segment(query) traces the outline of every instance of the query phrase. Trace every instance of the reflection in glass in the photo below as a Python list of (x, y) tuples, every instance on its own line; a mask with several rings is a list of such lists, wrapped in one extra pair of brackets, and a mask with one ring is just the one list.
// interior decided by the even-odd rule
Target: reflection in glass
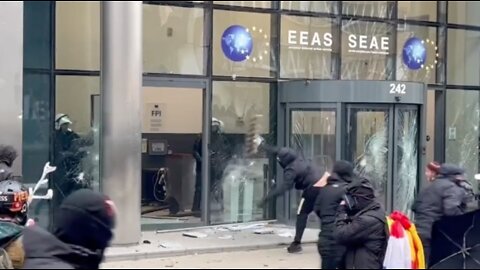
[(480, 32), (457, 29), (448, 29), (447, 58), (447, 80), (448, 84), (467, 85), (480, 85), (479, 73), (480, 69), (480, 50), (479, 42), (480, 38)]
[(214, 4), (218, 4), (234, 6), (252, 7), (255, 8), (270, 8), (271, 6), (271, 1), (214, 1), (213, 0)]
[(332, 62), (332, 54), (334, 50), (339, 45), (333, 44), (337, 42), (333, 36), (333, 20), (325, 18), (302, 17), (296, 16), (282, 16), (281, 23), (281, 55), (280, 59), (281, 67), (281, 77), (288, 78), (299, 78), (332, 79), (334, 76), (334, 68)]
[(54, 159), (53, 162), (57, 169), (53, 174), (52, 184), (54, 191), (53, 203), (54, 207), (59, 205), (63, 200), (67, 196), (76, 190), (82, 188), (91, 188), (97, 190), (99, 189), (99, 131), (98, 127), (99, 121), (99, 89), (100, 85), (98, 77), (76, 76), (57, 76), (56, 81), (56, 109), (53, 152)]
[(281, 7), (282, 9), (287, 10), (294, 10), (314, 12), (337, 13), (338, 13), (338, 8), (337, 10), (338, 5), (337, 1), (280, 1)]
[(203, 9), (197, 8), (189, 8), (166, 6), (143, 4), (143, 29), (144, 71), (154, 73), (196, 74), (204, 74), (203, 63), (204, 48), (203, 27), (204, 18)]
[[(29, 187), (33, 188), (39, 179), (42, 173), (44, 165), (49, 161), (50, 143), (50, 116), (50, 75), (46, 74), (32, 74), (25, 71), (23, 79), (23, 86), (24, 90), (23, 97), (23, 113), (22, 117), (23, 125), (23, 138), (22, 143), (23, 147), (22, 152), (23, 182)], [(48, 201), (40, 200), (34, 200), (30, 207), (29, 216), (35, 219), (40, 226), (47, 228), (49, 221), (49, 212)], [(45, 189), (38, 192), (44, 194)]]
[(371, 181), (374, 186), (376, 191), (376, 195), (380, 202), (386, 202), (386, 191), (388, 175), (388, 128), (390, 119), (389, 114), (387, 109), (381, 109), (353, 108), (349, 107), (347, 114), (348, 119), (347, 122), (347, 159), (354, 162), (355, 169), (360, 176), (366, 177)]
[[(305, 159), (310, 160), (321, 170), (330, 170), (336, 158), (336, 114), (334, 110), (304, 111), (296, 110), (291, 112), (291, 123), (290, 146), (303, 155)], [(296, 217), (296, 210), (301, 199), (301, 191), (290, 191), (290, 218), (293, 219)]]
[[(475, 174), (479, 172), (479, 144), (480, 136), (479, 125), (480, 121), (479, 92), (475, 91), (451, 90), (447, 90), (446, 103), (446, 162), (458, 164), (466, 169), (467, 179), (473, 179)], [(476, 191), (477, 189), (478, 181), (471, 181)]]
[(342, 23), (342, 52), (341, 75), (341, 79), (362, 80), (384, 80), (390, 78), (393, 72), (393, 62), (390, 56), (394, 53), (394, 47), (393, 26), (386, 23), (351, 20), (344, 20)]
[(437, 21), (437, 1), (398, 1), (398, 18), (401, 19), (417, 20), (422, 21)]
[(211, 196), (210, 203), (212, 223), (245, 222), (264, 219), (264, 209), (257, 205), (267, 192), (268, 186), (266, 171), (268, 171), (269, 157), (262, 152), (254, 154), (249, 153), (252, 137), (252, 126), (255, 126), (253, 133), (257, 133), (264, 137), (270, 145), (270, 109), (269, 84), (238, 82), (213, 82), (213, 102), (212, 113), (215, 120), (221, 122), (218, 128), (212, 127), (210, 162), (211, 166), (210, 191)]
[(480, 1), (448, 1), (448, 23), (460, 24), (480, 26), (480, 17), (478, 16), (478, 12), (480, 8)]
[(342, 13), (344, 14), (358, 16), (373, 17), (388, 18), (392, 18), (395, 1), (342, 1)]
[(397, 155), (397, 175), (394, 180), (394, 188), (393, 209), (401, 211), (404, 213), (410, 213), (411, 205), (414, 200), (417, 185), (418, 171), (418, 109), (398, 109), (398, 127), (396, 127), (397, 144), (396, 147), (395, 155)]
[(397, 73), (396, 71), (397, 80), (408, 81), (415, 81), (429, 83), (435, 83), (436, 71), (439, 64), (441, 55), (436, 40), (436, 27), (431, 27), (419, 26), (404, 24), (400, 24), (397, 30)]

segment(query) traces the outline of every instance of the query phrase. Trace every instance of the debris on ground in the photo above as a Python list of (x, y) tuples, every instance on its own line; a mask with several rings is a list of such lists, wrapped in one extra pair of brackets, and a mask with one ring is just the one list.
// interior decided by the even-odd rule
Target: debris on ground
[(195, 238), (205, 238), (209, 235), (203, 233), (197, 232), (184, 232), (182, 235), (186, 237)]
[(274, 230), (269, 228), (261, 228), (263, 229), (258, 229), (253, 232), (254, 234), (265, 235), (270, 234), (274, 234)]

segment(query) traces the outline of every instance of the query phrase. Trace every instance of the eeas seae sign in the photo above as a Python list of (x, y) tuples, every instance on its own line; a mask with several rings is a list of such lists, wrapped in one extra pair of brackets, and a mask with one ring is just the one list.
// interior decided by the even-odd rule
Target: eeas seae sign
[[(322, 34), (317, 32), (289, 30), (288, 33), (288, 49), (295, 50), (324, 51), (332, 51), (333, 41), (333, 37), (332, 33), (328, 32)], [(348, 48), (348, 52), (368, 54), (388, 54), (390, 47), (390, 41), (389, 37), (383, 36), (373, 36), (363, 35), (349, 34), (347, 44)]]

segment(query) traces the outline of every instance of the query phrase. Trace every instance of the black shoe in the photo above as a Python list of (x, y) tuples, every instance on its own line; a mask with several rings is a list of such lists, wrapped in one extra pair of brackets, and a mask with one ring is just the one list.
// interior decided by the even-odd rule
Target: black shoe
[(291, 253), (298, 253), (302, 251), (302, 248), (300, 243), (292, 242), (294, 243), (291, 243), (289, 247), (287, 249), (288, 252)]

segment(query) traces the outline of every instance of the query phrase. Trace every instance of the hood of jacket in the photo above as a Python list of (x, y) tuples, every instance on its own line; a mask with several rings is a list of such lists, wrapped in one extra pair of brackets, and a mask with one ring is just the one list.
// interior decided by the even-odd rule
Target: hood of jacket
[(292, 149), (286, 148), (282, 148), (278, 151), (277, 158), (277, 159), (282, 168), (284, 168), (286, 167), (298, 158), (298, 156), (296, 152)]
[(75, 245), (70, 245), (61, 241), (50, 233), (36, 226), (35, 226), (24, 229), (23, 240), (25, 252), (25, 258), (27, 262), (29, 259), (60, 260), (76, 269), (98, 269), (103, 257), (103, 252), (99, 251), (95, 252)]

